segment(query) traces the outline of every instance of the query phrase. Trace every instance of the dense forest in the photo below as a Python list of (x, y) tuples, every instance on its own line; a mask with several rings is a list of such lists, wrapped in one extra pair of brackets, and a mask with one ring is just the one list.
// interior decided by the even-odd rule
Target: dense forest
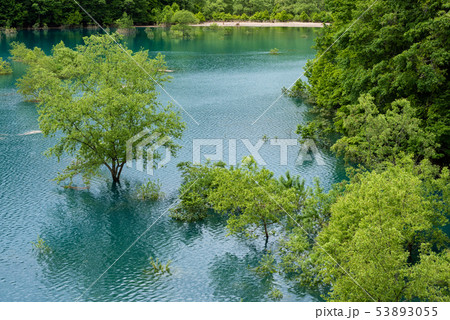
[(429, 158), (437, 163), (446, 164), (450, 158), (450, 115), (448, 110), (450, 98), (449, 73), (450, 55), (450, 29), (449, 2), (444, 0), (426, 1), (409, 0), (401, 1), (385, 0), (377, 2), (372, 9), (361, 17), (351, 29), (346, 30), (373, 2), (366, 0), (355, 1), (333, 0), (327, 2), (333, 12), (333, 25), (323, 30), (324, 34), (316, 40), (317, 58), (311, 61), (305, 69), (308, 84), (298, 80), (291, 93), (295, 96), (309, 99), (315, 106), (314, 110), (320, 116), (308, 126), (301, 126), (298, 131), (305, 137), (318, 137), (327, 132), (336, 131), (343, 135), (331, 148), (348, 160), (362, 163), (372, 168), (378, 163), (385, 160), (395, 161), (401, 152), (413, 154), (417, 160)]
[[(180, 10), (187, 10), (206, 20), (256, 20), (260, 21), (273, 20), (285, 21), (290, 20), (313, 21), (330, 20), (329, 16), (325, 11), (324, 0), (179, 0), (79, 0), (78, 3), (100, 23), (104, 25), (111, 25), (126, 12), (133, 20), (138, 25), (164, 22), (170, 12)], [(93, 24), (92, 20), (82, 11), (75, 1), (71, 0), (5, 0), (0, 3), (0, 26), (29, 28), (34, 26), (36, 28), (48, 26), (49, 27), (89, 25)]]

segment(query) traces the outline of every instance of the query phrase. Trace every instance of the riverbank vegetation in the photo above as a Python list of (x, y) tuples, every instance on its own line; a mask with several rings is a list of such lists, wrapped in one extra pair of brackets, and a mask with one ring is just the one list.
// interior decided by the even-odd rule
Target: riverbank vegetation
[[(134, 0), (126, 1), (112, 0), (108, 1), (100, 0), (78, 0), (80, 5), (103, 26), (115, 26), (126, 12), (129, 19), (138, 25), (161, 24), (173, 24), (172, 17), (178, 10), (185, 10), (195, 14), (197, 19), (201, 22), (207, 20), (234, 21), (275, 21), (332, 22), (332, 17), (328, 11), (324, 0), (194, 0), (190, 1), (178, 0)], [(0, 26), (10, 26), (22, 28), (72, 27), (89, 26), (94, 23), (73, 0), (55, 0), (51, 1), (33, 0), (8, 0), (0, 2)]]
[[(169, 136), (175, 139), (180, 138), (184, 127), (179, 114), (171, 105), (163, 106), (157, 101), (156, 86), (169, 79), (162, 70), (166, 69), (164, 58), (160, 53), (155, 59), (150, 59), (147, 51), (132, 52), (123, 45), (119, 47), (115, 42), (121, 39), (117, 34), (112, 37), (95, 35), (83, 38), (84, 44), (73, 49), (67, 48), (62, 42), (54, 46), (51, 55), (46, 55), (40, 48), (28, 49), (22, 44), (14, 43), (11, 51), (14, 60), (22, 61), (28, 65), (27, 73), (18, 81), (19, 91), (29, 99), (39, 102), (38, 107), (40, 128), (44, 136), (57, 137), (59, 141), (45, 153), (60, 160), (65, 154), (73, 157), (73, 162), (55, 179), (59, 182), (67, 180), (71, 182), (73, 177), (80, 174), (86, 182), (104, 166), (108, 169), (114, 182), (119, 182), (123, 168), (127, 160), (126, 155), (127, 141), (144, 130), (154, 140), (148, 141), (149, 146), (161, 136)], [(167, 140), (164, 144), (174, 155), (179, 147), (173, 140)], [(155, 153), (154, 158), (158, 160), (159, 154)]]
[[(344, 35), (344, 31), (368, 6), (370, 1), (355, 1), (347, 5), (334, 0), (333, 25), (324, 29), (316, 44), (317, 58), (309, 61), (305, 68), (308, 84), (299, 80), (289, 93), (293, 95), (313, 102), (315, 112), (318, 116), (312, 126), (326, 134), (333, 131), (341, 134), (342, 138), (336, 142), (333, 149), (351, 160), (360, 162), (371, 167), (387, 156), (394, 162), (393, 153), (405, 152), (417, 155), (416, 160), (431, 158), (435, 163), (446, 164), (450, 158), (450, 115), (448, 111), (448, 101), (450, 96), (449, 75), (449, 50), (450, 22), (448, 1), (421, 2), (381, 0), (351, 28)], [(327, 49), (334, 43), (332, 50)]]

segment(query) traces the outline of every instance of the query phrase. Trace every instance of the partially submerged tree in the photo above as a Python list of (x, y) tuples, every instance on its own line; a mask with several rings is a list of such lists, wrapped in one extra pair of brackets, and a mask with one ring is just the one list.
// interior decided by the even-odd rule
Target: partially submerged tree
[(218, 171), (215, 179), (212, 184), (214, 188), (209, 195), (208, 199), (216, 211), (222, 212), (228, 214), (228, 219), (227, 226), (231, 234), (243, 233), (247, 236), (254, 236), (257, 229), (262, 228), (267, 243), (269, 237), (270, 225), (280, 222), (285, 218), (288, 219), (299, 206), (299, 198), (298, 194), (294, 188), (288, 188), (275, 179), (272, 172), (265, 168), (259, 168), (253, 158), (245, 157), (240, 167)]
[[(37, 97), (40, 102), (38, 106), (40, 128), (45, 136), (54, 136), (58, 138), (57, 144), (47, 151), (47, 155), (57, 157), (59, 161), (65, 153), (75, 158), (72, 162), (57, 178), (58, 182), (70, 178), (77, 174), (81, 174), (87, 178), (96, 173), (103, 166), (107, 167), (114, 182), (119, 182), (122, 171), (126, 161), (126, 141), (147, 128), (149, 137), (154, 133), (176, 139), (181, 137), (184, 125), (178, 113), (174, 111), (171, 105), (164, 107), (157, 101), (156, 82), (160, 83), (168, 79), (164, 74), (165, 64), (163, 56), (159, 54), (155, 59), (150, 59), (147, 51), (132, 52), (122, 45), (126, 53), (108, 35), (84, 37), (84, 45), (79, 45), (73, 50), (66, 47), (61, 43), (53, 48), (53, 56), (44, 56), (28, 62), (30, 66), (24, 79), (34, 80), (39, 86), (30, 89)], [(164, 145), (173, 153), (180, 147), (172, 140), (167, 140)], [(18, 84), (23, 93), (26, 87), (23, 80)], [(150, 146), (155, 141), (147, 141)]]
[(304, 184), (296, 177), (291, 177), (288, 173), (285, 178), (279, 180), (275, 179), (273, 173), (265, 168), (259, 168), (253, 158), (247, 156), (238, 167), (226, 168), (223, 162), (201, 164), (182, 163), (178, 166), (182, 169), (183, 184), (180, 190), (181, 202), (172, 211), (172, 218), (184, 221), (195, 221), (206, 217), (209, 210), (219, 212), (227, 216), (227, 226), (231, 234), (243, 234), (247, 236), (258, 236), (257, 230), (261, 228), (267, 243), (270, 233), (271, 225), (284, 221), (300, 206), (300, 200), (304, 195)]

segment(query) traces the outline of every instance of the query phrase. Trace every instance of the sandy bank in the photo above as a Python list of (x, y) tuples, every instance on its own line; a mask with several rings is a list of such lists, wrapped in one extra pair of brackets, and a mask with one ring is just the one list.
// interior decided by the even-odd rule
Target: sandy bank
[(248, 21), (244, 22), (232, 21), (223, 22), (217, 21), (213, 21), (209, 22), (206, 22), (198, 24), (193, 24), (190, 26), (209, 26), (215, 22), (218, 26), (232, 26), (255, 27), (323, 27), (323, 23), (319, 22), (292, 22), (294, 21), (288, 22), (256, 22)]
[[(323, 27), (323, 23), (319, 22), (292, 22), (294, 21), (286, 22), (260, 22), (244, 21), (246, 22), (240, 21), (228, 21), (224, 22), (220, 21), (211, 21), (197, 24), (191, 24), (191, 26), (207, 27), (214, 23), (215, 23), (219, 26), (225, 27), (227, 26), (236, 27), (234, 26), (251, 27)], [(138, 27), (152, 27), (157, 28), (162, 26), (154, 25), (148, 26), (135, 26)]]

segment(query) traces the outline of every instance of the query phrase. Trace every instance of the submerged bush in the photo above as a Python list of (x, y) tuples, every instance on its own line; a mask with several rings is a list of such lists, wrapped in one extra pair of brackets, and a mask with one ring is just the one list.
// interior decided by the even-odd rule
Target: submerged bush
[(211, 205), (208, 201), (208, 194), (213, 188), (212, 184), (217, 172), (225, 167), (225, 162), (220, 162), (214, 163), (208, 162), (204, 165), (194, 164), (188, 162), (184, 162), (177, 165), (182, 172), (183, 182), (180, 190), (180, 197), (181, 201), (178, 205), (171, 209), (171, 217), (178, 220), (190, 222), (205, 218), (209, 209), (211, 209)]
[(154, 182), (149, 180), (148, 182), (138, 187), (137, 191), (137, 195), (139, 199), (146, 200), (157, 200), (163, 198), (165, 194), (161, 191), (161, 184), (158, 179), (156, 182)]
[(31, 243), (33, 247), (38, 253), (43, 254), (48, 254), (52, 252), (52, 250), (46, 243), (44, 239), (42, 239), (38, 234), (37, 239), (37, 241), (35, 242), (31, 242)]
[(10, 64), (9, 63), (5, 61), (0, 57), (0, 75), (2, 75), (11, 74), (13, 71)]
[(165, 264), (161, 263), (159, 260), (159, 258), (153, 259), (155, 258), (151, 257), (150, 256), (149, 261), (151, 268), (150, 272), (151, 271), (156, 274), (170, 274), (171, 272), (170, 268), (171, 260), (170, 260)]
[(274, 55), (278, 55), (279, 53), (279, 49), (278, 48), (274, 48), (270, 50), (269, 54)]

